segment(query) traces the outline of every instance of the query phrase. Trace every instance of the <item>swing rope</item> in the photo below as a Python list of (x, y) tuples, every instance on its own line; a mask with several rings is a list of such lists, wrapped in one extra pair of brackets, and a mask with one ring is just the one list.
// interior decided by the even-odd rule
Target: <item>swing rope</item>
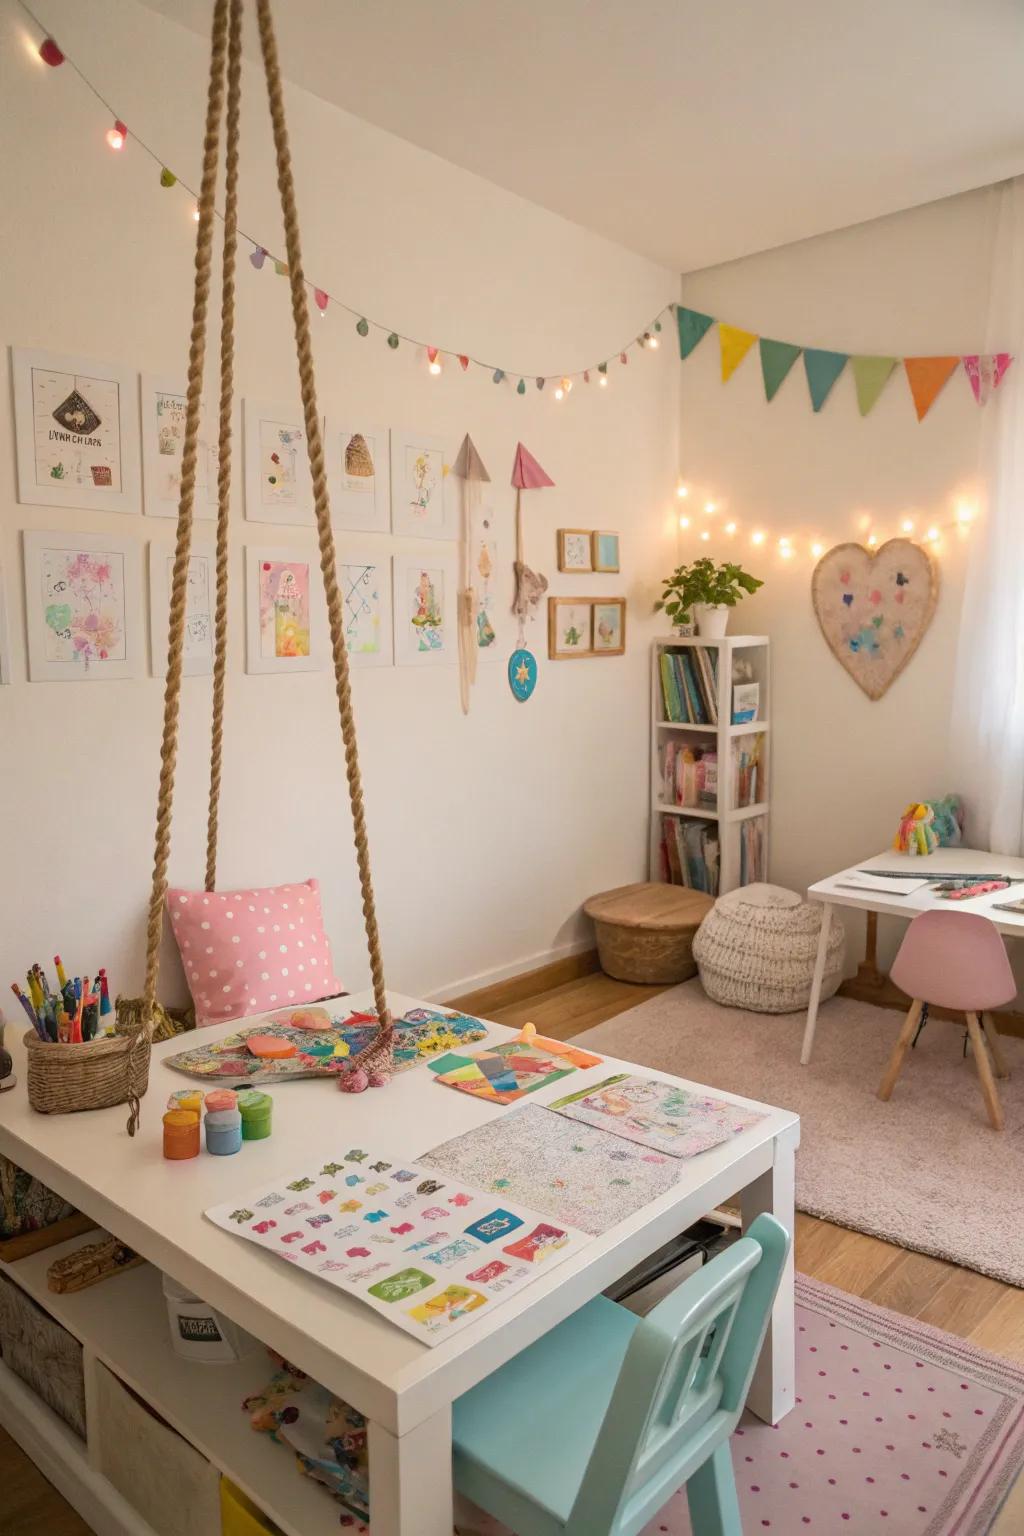
[[(195, 276), (178, 523), (169, 617), (169, 641), (152, 887), (148, 915), (145, 989), (142, 1021), (127, 1054), (129, 1134), (134, 1135), (140, 1119), (140, 1095), (154, 1023), (178, 742), (183, 650), (203, 376), (205, 359), (220, 132), (227, 84), (226, 192), (221, 324), (216, 617), (210, 790), (205, 889), (214, 889), (222, 756), (228, 601), (227, 539), (231, 478), (235, 284), (242, 0), (215, 0), (195, 265)], [(375, 1038), (351, 1063), (365, 1070), (372, 1085), (386, 1081), (393, 1067), (393, 1025), (388, 1007), (372, 881), (344, 628), (318, 410), (295, 194), (278, 55), (269, 0), (255, 0), (273, 132), (291, 290), (294, 330), (322, 570), (328, 611), (339, 713), (373, 991), (380, 1027)]]

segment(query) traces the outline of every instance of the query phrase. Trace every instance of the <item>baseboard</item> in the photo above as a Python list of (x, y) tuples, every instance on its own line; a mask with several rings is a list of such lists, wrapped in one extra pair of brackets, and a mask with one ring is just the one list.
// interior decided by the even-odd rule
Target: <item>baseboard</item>
[(540, 965), (535, 963), (541, 956), (532, 957), (515, 965), (457, 983), (431, 999), (470, 1013), (487, 1016), (488, 1012), (509, 1006), (537, 993), (549, 990), (596, 971), (600, 968), (596, 951), (588, 941), (579, 941), (549, 952)]

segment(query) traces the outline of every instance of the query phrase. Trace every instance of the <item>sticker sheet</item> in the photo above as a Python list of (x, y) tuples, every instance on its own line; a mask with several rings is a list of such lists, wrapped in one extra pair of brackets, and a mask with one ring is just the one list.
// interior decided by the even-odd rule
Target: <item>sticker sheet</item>
[[(376, 1010), (353, 1012), (334, 999), (329, 1003), (286, 1009), (255, 1017), (250, 1026), (165, 1059), (165, 1064), (190, 1076), (245, 1083), (333, 1075), (342, 1071), (350, 1057), (358, 1054), (374, 1037), (378, 1029)], [(471, 1016), (417, 1006), (395, 1021), (394, 1055), (396, 1072), (487, 1036), (487, 1026)], [(249, 1036), (270, 1034), (289, 1040), (296, 1045), (296, 1055), (276, 1060), (256, 1057), (247, 1050), (246, 1041)]]
[(206, 1211), (212, 1222), (353, 1295), (429, 1346), (435, 1346), (485, 1314), (588, 1243), (586, 1233), (504, 1196), (499, 1199), (462, 1181), (440, 1178), (421, 1162), (399, 1161), (385, 1152), (353, 1146), (323, 1164), (315, 1163), (239, 1200)]
[(576, 1070), (602, 1064), (603, 1058), (563, 1042), (536, 1036), (532, 1041), (511, 1040), (467, 1055), (452, 1053), (430, 1063), (430, 1068), (445, 1085), (495, 1103), (510, 1104), (540, 1088), (553, 1084)]
[(669, 1154), (675, 1158), (686, 1158), (720, 1145), (766, 1117), (761, 1113), (731, 1102), (640, 1075), (622, 1074), (554, 1102), (549, 1108), (573, 1120), (609, 1131), (632, 1142)]
[(518, 1200), (559, 1223), (566, 1223), (598, 1236), (665, 1193), (674, 1185), (680, 1170), (676, 1158), (635, 1145), (608, 1131), (576, 1123), (539, 1105), (526, 1105), (432, 1149), (420, 1160), (438, 1174), (462, 1180), (503, 1200)]

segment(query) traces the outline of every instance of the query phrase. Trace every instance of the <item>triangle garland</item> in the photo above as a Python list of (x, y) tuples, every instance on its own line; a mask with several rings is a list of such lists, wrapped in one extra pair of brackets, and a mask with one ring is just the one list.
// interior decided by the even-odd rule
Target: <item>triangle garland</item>
[(756, 334), (719, 322), (719, 334), (721, 358), (721, 377), (723, 383), (727, 382), (757, 339)]
[(848, 359), (849, 354), (809, 348), (804, 350), (804, 362), (808, 386), (814, 411), (819, 413)]
[(876, 403), (883, 389), (900, 359), (894, 357), (869, 355), (851, 357), (851, 366), (854, 378), (859, 410), (862, 417), (867, 416)]
[(938, 395), (962, 359), (958, 356), (935, 356), (929, 357), (904, 358), (904, 366), (919, 422), (924, 419)]
[(770, 402), (787, 376), (803, 349), (795, 344), (759, 338), (760, 357), (766, 400)]
[(1012, 356), (1005, 352), (985, 355), (964, 355), (963, 364), (972, 388), (976, 401), (980, 405), (984, 405), (990, 396), (999, 386), (1012, 360)]
[(677, 310), (677, 321), (679, 334), (680, 356), (683, 361), (689, 357), (714, 322), (713, 317), (700, 312), (679, 306)]

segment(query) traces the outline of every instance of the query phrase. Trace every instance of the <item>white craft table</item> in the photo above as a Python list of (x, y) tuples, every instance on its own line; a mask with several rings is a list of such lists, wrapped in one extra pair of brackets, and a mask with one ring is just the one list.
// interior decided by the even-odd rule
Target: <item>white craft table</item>
[[(0, 1150), (165, 1271), (363, 1412), (368, 1417), (373, 1536), (452, 1536), (451, 1404), (457, 1398), (709, 1210), (740, 1192), (744, 1224), (766, 1209), (794, 1230), (794, 1155), (800, 1137), (797, 1115), (767, 1106), (767, 1118), (725, 1145), (681, 1163), (681, 1176), (674, 1188), (445, 1343), (430, 1349), (364, 1305), (213, 1225), (203, 1212), (311, 1159), (326, 1160), (365, 1140), (409, 1159), (516, 1106), (498, 1108), (437, 1084), (425, 1066), (403, 1072), (385, 1089), (344, 1096), (329, 1079), (274, 1085), (274, 1133), (267, 1141), (247, 1143), (239, 1156), (168, 1163), (161, 1155), (161, 1113), (170, 1092), (193, 1081), (161, 1064), (183, 1046), (180, 1039), (155, 1047), (140, 1134), (127, 1138), (125, 1108), (62, 1116), (42, 1116), (28, 1106), (21, 1041), (14, 1043), (19, 1088), (0, 1099)], [(250, 1393), (271, 1374), (265, 1355), (227, 1368), (189, 1364), (171, 1354), (154, 1270), (139, 1268), (72, 1297), (47, 1296), (45, 1265), (77, 1241), (3, 1268), (84, 1341), (87, 1358), (98, 1357), (248, 1493), (291, 1536), (320, 1536), (336, 1529), (338, 1505), (286, 1465), (288, 1458), (247, 1426), (238, 1383), (219, 1373), (243, 1373)], [(25, 1403), (33, 1394), (7, 1372), (0, 1374), (0, 1421), (96, 1527), (115, 1536), (139, 1536), (140, 1524), (117, 1518), (117, 1498), (104, 1500), (88, 1456), (51, 1435)], [(794, 1300), (792, 1257), (781, 1286), (749, 1403), (766, 1421), (777, 1422), (794, 1402)], [(573, 1075), (573, 1090), (632, 1065), (606, 1056), (602, 1065)], [(541, 1104), (568, 1091), (565, 1079), (529, 1097)], [(389, 995), (396, 1017), (416, 1001)], [(515, 1032), (493, 1024), (488, 1041), (512, 1038)], [(373, 1005), (367, 992), (345, 1000), (353, 1009)], [(211, 1037), (237, 1027), (226, 1024), (204, 1032)]]
[[(822, 920), (800, 1062), (805, 1065), (810, 1061), (814, 1043), (826, 955), (831, 908), (839, 906), (910, 919), (927, 910), (962, 911), (986, 916), (1006, 936), (1024, 937), (1024, 916), (995, 910), (997, 903), (1024, 897), (1024, 858), (962, 848), (940, 848), (923, 857), (884, 851), (809, 886), (808, 899), (822, 902)], [(893, 892), (858, 890), (843, 886), (844, 878), (857, 871), (902, 870), (918, 878), (940, 879), (948, 873), (1013, 875), (1021, 881), (1002, 891), (959, 902), (945, 901), (928, 885), (901, 897), (898, 893), (901, 881), (893, 880)]]

